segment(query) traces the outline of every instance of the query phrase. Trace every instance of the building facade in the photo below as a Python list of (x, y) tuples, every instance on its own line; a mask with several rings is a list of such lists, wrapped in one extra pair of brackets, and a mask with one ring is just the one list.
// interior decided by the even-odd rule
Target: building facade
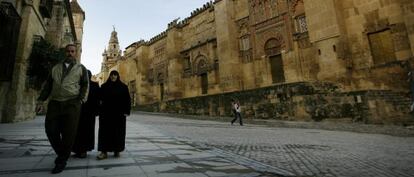
[[(412, 64), (414, 48), (414, 17), (414, 2), (393, 0), (386, 1), (378, 0), (365, 1), (345, 0), (215, 0), (192, 12), (190, 17), (180, 20), (175, 20), (168, 24), (167, 29), (148, 41), (138, 41), (127, 47), (123, 54), (112, 67), (106, 67), (101, 74), (115, 69), (120, 71), (122, 80), (130, 86), (130, 91), (137, 109), (143, 110), (216, 116), (230, 116), (230, 101), (233, 97), (242, 101), (244, 116), (252, 118), (273, 118), (291, 120), (308, 120), (345, 119), (376, 123), (401, 122), (407, 117), (410, 100), (407, 94), (408, 90), (407, 73)], [(107, 75), (103, 75), (102, 80), (106, 79)]]
[[(34, 53), (41, 54), (45, 54), (41, 58), (50, 57), (48, 52), (56, 51), (62, 48), (67, 44), (72, 43), (80, 43), (82, 33), (77, 34), (75, 26), (82, 26), (83, 22), (82, 20), (74, 22), (73, 16), (84, 16), (84, 13), (72, 10), (70, 5), (77, 5), (76, 1), (69, 2), (69, 0), (35, 0), (31, 1), (21, 0), (0, 0), (0, 13), (1, 17), (0, 24), (1, 33), (0, 42), (1, 59), (0, 64), (0, 119), (2, 123), (7, 122), (15, 122), (34, 118), (35, 114), (35, 105), (38, 94), (38, 89), (34, 89), (33, 82), (38, 75), (30, 75), (29, 68), (33, 68), (39, 61), (32, 61)], [(41, 48), (45, 46), (49, 48)]]

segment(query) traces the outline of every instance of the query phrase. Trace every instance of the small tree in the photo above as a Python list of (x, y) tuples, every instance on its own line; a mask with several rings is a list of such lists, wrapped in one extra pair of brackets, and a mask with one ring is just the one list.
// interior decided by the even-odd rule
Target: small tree
[(29, 64), (27, 73), (28, 79), (28, 87), (36, 90), (40, 90), (43, 84), (46, 80), (53, 66), (63, 60), (64, 60), (64, 48), (57, 49), (52, 45), (48, 42), (42, 39), (41, 39), (34, 42), (31, 54), (29, 58)]

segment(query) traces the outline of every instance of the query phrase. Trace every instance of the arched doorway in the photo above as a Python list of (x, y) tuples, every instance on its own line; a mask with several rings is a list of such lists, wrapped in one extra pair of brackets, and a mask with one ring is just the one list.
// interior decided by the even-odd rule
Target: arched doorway
[(164, 98), (164, 75), (162, 73), (158, 73), (157, 78), (158, 78), (159, 86), (160, 92), (159, 90), (160, 96), (160, 100), (161, 102)]
[(281, 52), (283, 42), (283, 38), (281, 37), (277, 37), (279, 38), (272, 38), (268, 40), (265, 44), (265, 52), (268, 57), (269, 57), (269, 61), (271, 70), (272, 79), (272, 83), (280, 83), (285, 82), (283, 63)]
[(201, 56), (197, 57), (197, 73), (200, 77), (201, 93), (203, 94), (207, 94), (208, 92), (208, 66), (209, 66), (208, 64), (205, 56)]

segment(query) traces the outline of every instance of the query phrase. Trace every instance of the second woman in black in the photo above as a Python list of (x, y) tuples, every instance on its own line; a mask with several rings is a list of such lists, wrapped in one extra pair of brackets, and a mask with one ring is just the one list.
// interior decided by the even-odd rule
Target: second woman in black
[(126, 116), (129, 116), (131, 107), (131, 102), (128, 88), (125, 84), (121, 82), (119, 74), (117, 71), (111, 71), (108, 79), (101, 87), (101, 105), (99, 121), (98, 149), (101, 152), (96, 159), (101, 160), (107, 158), (107, 152), (114, 152), (114, 157), (119, 157), (120, 153), (125, 149), (126, 121)]

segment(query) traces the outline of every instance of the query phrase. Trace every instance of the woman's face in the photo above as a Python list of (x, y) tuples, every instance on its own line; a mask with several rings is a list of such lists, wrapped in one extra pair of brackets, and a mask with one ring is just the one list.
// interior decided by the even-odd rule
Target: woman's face
[(117, 80), (118, 76), (114, 74), (112, 74), (111, 76), (110, 74), (111, 81), (114, 82)]

